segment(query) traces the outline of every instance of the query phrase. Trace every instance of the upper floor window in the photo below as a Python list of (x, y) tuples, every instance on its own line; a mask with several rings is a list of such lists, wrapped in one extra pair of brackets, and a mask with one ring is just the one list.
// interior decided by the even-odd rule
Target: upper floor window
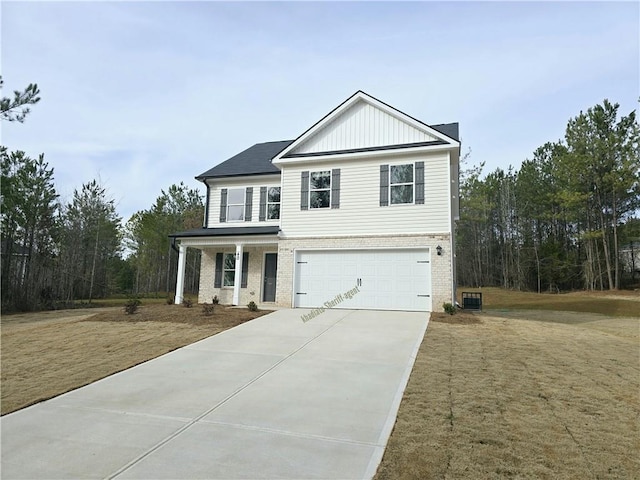
[(245, 203), (245, 188), (228, 188), (227, 205), (227, 214), (226, 219), (228, 222), (239, 221), (244, 221)]
[(413, 162), (409, 164), (397, 165), (390, 165), (390, 180), (389, 184), (390, 196), (390, 204), (405, 204), (414, 202), (414, 167)]
[(310, 172), (309, 193), (309, 208), (330, 208), (331, 192), (331, 171), (320, 171), (318, 172)]
[(280, 215), (280, 203), (281, 187), (268, 187), (267, 204), (267, 219), (279, 219)]
[(340, 169), (336, 168), (330, 170), (313, 172), (303, 171), (301, 173), (300, 209), (303, 210), (325, 208), (340, 209)]

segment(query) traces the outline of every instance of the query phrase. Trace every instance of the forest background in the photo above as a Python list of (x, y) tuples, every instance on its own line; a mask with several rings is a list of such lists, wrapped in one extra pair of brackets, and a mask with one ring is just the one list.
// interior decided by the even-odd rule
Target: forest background
[[(474, 160), (470, 149), (462, 160), (460, 182), (460, 219), (456, 224), (457, 284), (479, 288), (493, 286), (528, 291), (612, 290), (637, 287), (640, 277), (640, 130), (635, 111), (624, 114), (616, 103), (605, 100), (568, 120), (563, 139), (542, 144), (519, 168), (498, 169), (485, 175), (483, 162)], [(11, 151), (1, 146), (1, 306), (3, 312), (38, 310), (70, 307), (115, 295), (136, 295), (171, 296), (175, 286), (177, 255), (167, 235), (202, 226), (204, 213), (203, 195), (179, 182), (162, 191), (152, 205), (123, 220), (118, 214), (115, 202), (99, 179), (91, 179), (74, 190), (71, 201), (63, 203), (56, 190), (53, 168), (49, 168), (43, 152), (35, 159), (20, 151)], [(40, 92), (35, 83), (0, 100), (1, 122), (24, 122), (32, 105), (38, 104)], [(198, 292), (200, 251), (188, 249), (185, 290), (192, 293)]]

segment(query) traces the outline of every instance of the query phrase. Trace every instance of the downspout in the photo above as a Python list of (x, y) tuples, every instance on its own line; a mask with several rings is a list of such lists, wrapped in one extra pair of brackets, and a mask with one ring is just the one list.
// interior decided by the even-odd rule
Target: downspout
[[(176, 237), (172, 236), (170, 236), (170, 249), (176, 252), (178, 255), (177, 263), (179, 264), (180, 258), (179, 260), (179, 255), (180, 251), (176, 245)], [(169, 291), (169, 269), (167, 272), (167, 291)], [(177, 287), (178, 266), (176, 268), (176, 284), (175, 284)]]
[(452, 194), (450, 199), (451, 211), (451, 215), (450, 219), (451, 223), (451, 267), (452, 273), (451, 277), (452, 283), (452, 303), (455, 307), (457, 303), (457, 265), (456, 242), (456, 236), (458, 223), (461, 215), (460, 208), (460, 161), (461, 141), (457, 151), (456, 169), (455, 170), (456, 178), (450, 180), (455, 181), (455, 194), (457, 198), (455, 199), (456, 211), (453, 211), (454, 203), (454, 198)]
[(203, 222), (203, 226), (204, 228), (208, 228), (209, 209), (210, 203), (210, 186), (206, 180), (206, 179), (202, 180), (206, 187), (205, 211)]

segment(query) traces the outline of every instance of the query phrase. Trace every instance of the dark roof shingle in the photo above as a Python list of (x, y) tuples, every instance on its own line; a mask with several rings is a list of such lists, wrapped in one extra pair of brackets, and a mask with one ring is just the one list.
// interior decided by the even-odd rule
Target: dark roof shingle
[(280, 170), (270, 162), (274, 157), (293, 142), (293, 140), (286, 141), (280, 141), (261, 143), (256, 144), (240, 153), (219, 164), (196, 177), (197, 180), (203, 180), (209, 178), (214, 178), (229, 177), (247, 175), (274, 174), (279, 174)]
[[(209, 178), (220, 178), (250, 175), (279, 174), (280, 170), (270, 162), (274, 157), (294, 142), (294, 140), (287, 140), (285, 141), (279, 141), (260, 143), (256, 144), (197, 176), (196, 179), (202, 181)], [(459, 128), (458, 123), (431, 125), (430, 127), (439, 132), (459, 142)]]
[(448, 124), (429, 125), (430, 127), (439, 132), (459, 142), (459, 123), (450, 123)]

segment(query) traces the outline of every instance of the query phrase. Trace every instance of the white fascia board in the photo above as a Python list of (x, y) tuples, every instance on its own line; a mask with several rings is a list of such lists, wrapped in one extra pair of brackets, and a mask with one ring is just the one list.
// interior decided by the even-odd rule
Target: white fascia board
[[(369, 238), (382, 239), (389, 238), (429, 236), (430, 237), (452, 235), (452, 232), (446, 231), (444, 232), (423, 232), (419, 233), (411, 232), (400, 232), (393, 235), (385, 234), (364, 234), (360, 235), (346, 234), (336, 234), (324, 235), (320, 234), (312, 236), (304, 235), (286, 235), (282, 232), (279, 239), (286, 240), (294, 239), (297, 240), (321, 240), (334, 239), (361, 238), (371, 239)], [(295, 250), (345, 250), (388, 249), (392, 250), (397, 249), (414, 249), (423, 247), (409, 246), (387, 246), (379, 247), (375, 246), (367, 247), (360, 246), (356, 247), (351, 246), (347, 247), (300, 247)]]
[(360, 152), (344, 153), (339, 153), (324, 155), (316, 155), (300, 157), (281, 159), (277, 162), (284, 166), (293, 164), (310, 163), (341, 160), (347, 160), (363, 158), (368, 158), (393, 155), (394, 156), (409, 155), (423, 152), (427, 153), (441, 151), (448, 151), (452, 149), (452, 145), (437, 145), (416, 147), (392, 149), (374, 150), (368, 150)]
[(215, 247), (242, 244), (247, 246), (264, 245), (277, 245), (279, 240), (278, 236), (274, 237), (273, 235), (267, 236), (253, 235), (255, 236), (235, 236), (213, 237), (190, 237), (179, 239), (181, 245), (188, 247), (200, 248)]

